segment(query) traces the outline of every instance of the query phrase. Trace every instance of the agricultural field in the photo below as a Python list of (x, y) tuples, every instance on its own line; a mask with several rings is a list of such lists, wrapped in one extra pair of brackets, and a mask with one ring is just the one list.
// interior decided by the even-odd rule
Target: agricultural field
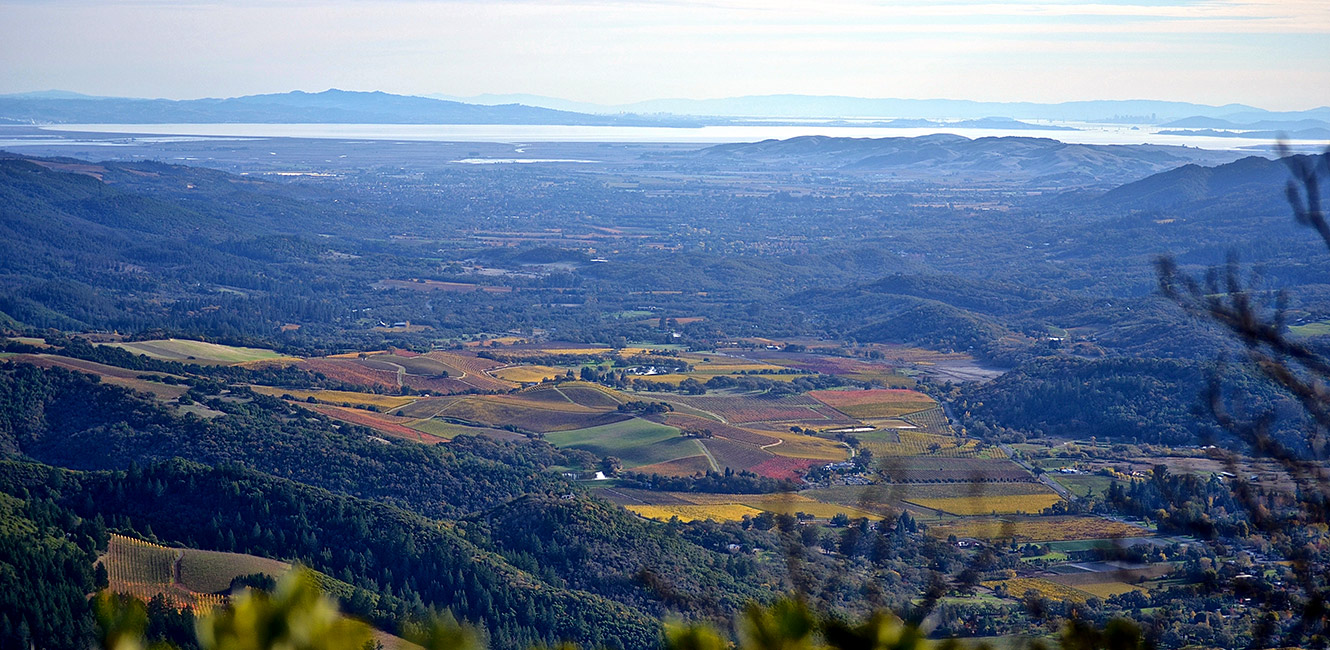
[(110, 590), (120, 593), (128, 593), (146, 601), (161, 593), (173, 607), (193, 609), (200, 612), (206, 612), (222, 603), (222, 596), (210, 593), (197, 593), (183, 586), (179, 581), (182, 551), (112, 533), (105, 556), (99, 560), (107, 569)]
[(763, 463), (778, 457), (773, 454), (751, 445), (730, 440), (726, 438), (711, 438), (701, 442), (720, 469), (730, 468), (737, 472), (742, 470), (753, 471)]
[(858, 424), (825, 404), (804, 395), (787, 396), (771, 399), (742, 395), (716, 395), (696, 396), (662, 395), (660, 399), (683, 405), (714, 416), (727, 423), (739, 425), (758, 423), (812, 423), (829, 426)]
[(600, 491), (608, 498), (645, 517), (664, 520), (676, 515), (685, 520), (710, 518), (719, 521), (735, 520), (765, 512), (794, 515), (800, 512), (825, 521), (841, 513), (853, 518), (881, 519), (877, 513), (837, 504), (823, 502), (797, 493), (762, 494), (660, 493), (613, 488)]
[(545, 440), (558, 447), (582, 449), (602, 457), (613, 456), (620, 458), (628, 469), (699, 455), (702, 451), (697, 440), (681, 436), (679, 429), (640, 419), (634, 418), (599, 426), (546, 434)]
[(648, 465), (644, 465), (633, 468), (633, 471), (648, 474), (656, 474), (669, 477), (687, 477), (713, 470), (710, 458), (704, 455), (696, 455)]
[(1110, 581), (1108, 582), (1099, 582), (1076, 585), (1074, 588), (1091, 594), (1101, 599), (1106, 599), (1110, 597), (1133, 591), (1148, 592), (1145, 588), (1138, 586), (1116, 581)]
[(981, 539), (995, 540), (1014, 539), (1018, 542), (1046, 542), (1076, 540), (1098, 540), (1149, 536), (1149, 531), (1134, 525), (1093, 517), (1013, 517), (1000, 519), (988, 518), (975, 518), (935, 525), (929, 528), (929, 534), (944, 538), (951, 535)]
[(536, 365), (519, 365), (500, 368), (490, 372), (492, 376), (502, 380), (520, 383), (538, 383), (547, 379), (551, 379), (564, 375), (564, 370), (548, 366)]
[(836, 375), (857, 381), (874, 383), (891, 388), (912, 388), (915, 383), (913, 379), (900, 373), (894, 366), (888, 363), (845, 357), (817, 354), (762, 350), (724, 350), (728, 354), (732, 354), (739, 357), (822, 374)]
[(795, 514), (801, 512), (820, 519), (828, 519), (842, 513), (852, 518), (866, 517), (872, 519), (879, 519), (878, 514), (839, 504), (822, 502), (799, 493), (760, 494), (756, 495), (731, 494), (676, 493), (667, 493), (666, 497), (697, 505), (719, 505), (738, 504), (777, 514)]
[(914, 425), (923, 431), (928, 433), (952, 435), (954, 432), (944, 411), (939, 405), (934, 407), (915, 412), (902, 415), (901, 419)]
[(663, 422), (681, 429), (704, 430), (709, 430), (716, 436), (760, 447), (775, 444), (780, 440), (775, 434), (765, 433), (719, 422), (711, 419), (689, 414), (677, 412), (672, 412), (664, 415)]
[(1292, 325), (1288, 327), (1290, 333), (1297, 337), (1303, 338), (1330, 335), (1330, 320), (1322, 320), (1296, 325)]
[(1011, 460), (983, 458), (954, 458), (923, 456), (908, 457), (888, 457), (880, 459), (879, 468), (885, 478), (892, 482), (956, 482), (960, 483), (1021, 482), (1034, 482), (1034, 477)]
[(993, 588), (1003, 584), (1011, 597), (1023, 598), (1027, 592), (1034, 591), (1040, 597), (1052, 600), (1085, 603), (1093, 594), (1074, 588), (1063, 585), (1041, 578), (1013, 578), (1008, 580), (990, 581), (982, 582), (984, 586)]
[(881, 514), (909, 509), (919, 518), (926, 520), (951, 521), (951, 517), (934, 510), (911, 507), (917, 501), (969, 499), (976, 495), (986, 499), (1057, 499), (1057, 495), (1040, 483), (1011, 482), (1007, 483), (899, 483), (859, 486), (836, 486), (806, 490), (803, 494), (821, 501), (846, 505)]
[(288, 395), (300, 401), (304, 401), (312, 397), (320, 403), (339, 405), (364, 406), (373, 406), (388, 410), (394, 409), (412, 402), (417, 398), (402, 396), (384, 395), (369, 393), (329, 390), (307, 390), (279, 388), (270, 386), (252, 385), (251, 389), (258, 393), (279, 397)]
[(1063, 474), (1052, 472), (1047, 475), (1078, 497), (1085, 497), (1091, 494), (1102, 496), (1106, 494), (1114, 479), (1106, 476), (1091, 474)]
[(409, 419), (351, 408), (321, 404), (319, 405), (307, 405), (308, 408), (328, 417), (348, 423), (367, 427), (387, 436), (423, 443), (435, 443), (444, 441), (443, 439), (410, 426), (413, 422)]
[(837, 441), (819, 437), (772, 429), (768, 434), (777, 438), (776, 442), (761, 446), (764, 450), (775, 455), (796, 458), (803, 458), (831, 462), (838, 462), (846, 460), (849, 456), (849, 449), (843, 444)]
[(168, 384), (141, 378), (142, 377), (160, 377), (175, 376), (157, 372), (141, 372), (63, 356), (44, 354), (14, 354), (9, 357), (10, 361), (30, 364), (45, 368), (57, 367), (90, 374), (97, 375), (103, 382), (150, 394), (162, 400), (173, 400), (187, 392), (189, 386)]
[(988, 496), (981, 493), (975, 496), (942, 498), (913, 498), (906, 501), (913, 504), (954, 515), (967, 516), (998, 514), (1037, 514), (1056, 503), (1062, 502), (1061, 498), (1054, 494), (1040, 494), (997, 496)]
[[(691, 372), (687, 373), (671, 373), (633, 377), (649, 381), (677, 386), (686, 380), (691, 378), (704, 383), (713, 377), (720, 376), (735, 376), (728, 373), (709, 374), (700, 372)], [(809, 377), (812, 375), (798, 374), (770, 374), (768, 375), (758, 375), (763, 379), (779, 382), (789, 382), (801, 378)]]
[(745, 517), (758, 515), (762, 512), (748, 506), (736, 504), (724, 505), (628, 505), (623, 507), (645, 518), (666, 521), (676, 517), (685, 522), (698, 520), (729, 521), (739, 521)]
[(823, 390), (811, 391), (808, 395), (855, 419), (864, 420), (894, 418), (935, 407), (937, 402), (923, 393), (906, 389), (873, 389), (871, 390)]
[(503, 365), (502, 363), (473, 356), (468, 353), (459, 353), (439, 351), (427, 353), (426, 357), (440, 362), (447, 367), (455, 369), (456, 373), (450, 373), (451, 378), (482, 391), (506, 391), (517, 387), (517, 384), (492, 377), (487, 372)]
[(392, 414), (416, 419), (439, 418), (480, 427), (499, 428), (514, 426), (523, 431), (542, 433), (588, 428), (628, 420), (630, 416), (612, 411), (593, 409), (569, 402), (560, 403), (540, 398), (548, 396), (536, 395), (534, 399), (515, 395), (484, 395), (480, 396), (462, 396), (422, 399), (395, 410)]
[(570, 401), (591, 408), (602, 408), (613, 409), (628, 399), (614, 390), (591, 383), (577, 382), (566, 382), (555, 388)]
[(295, 366), (307, 371), (321, 374), (333, 380), (370, 389), (376, 387), (390, 389), (399, 389), (401, 384), (397, 373), (384, 370), (376, 370), (358, 363), (355, 358), (330, 358), (306, 359)]
[(749, 470), (761, 476), (777, 479), (797, 480), (803, 472), (809, 468), (822, 463), (821, 461), (783, 456), (773, 456), (773, 457), (750, 467)]
[(179, 567), (179, 575), (180, 585), (192, 591), (202, 593), (222, 593), (228, 589), (232, 580), (239, 576), (261, 573), (275, 577), (283, 576), (292, 567), (289, 563), (252, 555), (190, 549), (182, 549)]
[(446, 422), (441, 420), (426, 419), (407, 422), (407, 427), (424, 434), (427, 441), (433, 436), (441, 441), (449, 441), (459, 435), (478, 435), (501, 441), (518, 441), (527, 439), (525, 435), (505, 430), (481, 427), (473, 427)]
[(982, 445), (979, 440), (951, 435), (938, 435), (906, 429), (896, 429), (889, 431), (878, 431), (865, 433), (851, 434), (860, 441), (862, 447), (873, 452), (876, 457), (928, 456), (950, 458), (979, 458), (1002, 459), (1007, 457), (999, 448)]
[(199, 341), (175, 339), (111, 343), (101, 344), (124, 349), (135, 354), (142, 354), (155, 359), (192, 363), (225, 365), (259, 361), (298, 360), (281, 354), (271, 350), (223, 345)]

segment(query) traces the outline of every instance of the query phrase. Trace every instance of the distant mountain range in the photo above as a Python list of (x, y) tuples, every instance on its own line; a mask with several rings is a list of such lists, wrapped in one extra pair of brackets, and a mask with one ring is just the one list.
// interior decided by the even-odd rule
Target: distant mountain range
[(522, 124), (612, 126), (652, 126), (694, 125), (693, 121), (623, 116), (595, 115), (513, 104), (489, 106), (377, 92), (352, 92), (333, 89), (318, 93), (294, 92), (219, 99), (173, 100), (88, 97), (54, 91), (21, 95), (0, 96), (0, 122), (29, 123), (310, 123), (430, 124)]
[(1107, 185), (1127, 182), (1192, 163), (1216, 164), (1233, 161), (1239, 154), (1173, 146), (1151, 145), (1092, 145), (1070, 144), (1047, 138), (1017, 137), (990, 137), (974, 139), (942, 134), (910, 138), (853, 138), (809, 136), (780, 140), (716, 145), (689, 154), (700, 164), (827, 169), (888, 174), (899, 178), (988, 180), (1008, 182), (1055, 183), (1061, 186)]
[(1305, 111), (1275, 112), (1241, 104), (1229, 104), (1221, 106), (1152, 100), (1109, 100), (1054, 103), (1012, 102), (988, 102), (946, 99), (905, 99), (799, 95), (795, 94), (763, 95), (713, 99), (661, 99), (614, 105), (595, 104), (529, 94), (496, 95), (490, 94), (467, 97), (437, 95), (433, 97), (480, 104), (514, 103), (590, 113), (619, 113), (738, 117), (854, 119), (909, 118), (938, 119), (976, 119), (998, 116), (1014, 119), (1159, 124), (1192, 117), (1216, 118), (1241, 123), (1263, 120), (1284, 121), (1306, 119), (1330, 121), (1330, 106)]
[(607, 126), (684, 126), (755, 124), (780, 124), (771, 120), (853, 120), (853, 125), (889, 127), (930, 127), (1057, 130), (1069, 127), (1019, 121), (1104, 122), (1165, 125), (1171, 128), (1290, 130), (1330, 127), (1330, 108), (1280, 113), (1238, 104), (1219, 106), (1148, 100), (1088, 101), (1053, 104), (1021, 102), (1009, 103), (954, 100), (878, 99), (836, 96), (770, 95), (701, 100), (663, 99), (619, 105), (603, 105), (532, 95), (483, 95), (465, 98), (440, 95), (428, 97), (333, 90), (314, 93), (300, 91), (229, 98), (179, 100), (99, 97), (58, 90), (0, 95), (0, 123), (243, 123), (528, 124)]

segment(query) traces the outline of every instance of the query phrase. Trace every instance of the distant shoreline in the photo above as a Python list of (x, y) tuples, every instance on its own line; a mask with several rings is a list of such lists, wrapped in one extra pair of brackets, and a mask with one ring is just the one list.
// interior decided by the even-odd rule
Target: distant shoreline
[[(1267, 152), (1273, 141), (1262, 138), (1220, 137), (1168, 134), (1155, 127), (1074, 123), (1056, 123), (1051, 126), (1077, 129), (1067, 130), (918, 127), (847, 126), (822, 124), (674, 127), (524, 125), (497, 124), (477, 125), (453, 124), (347, 124), (205, 123), (197, 124), (93, 124), (23, 125), (58, 138), (65, 133), (125, 137), (295, 138), (391, 141), (469, 142), (591, 142), (622, 143), (641, 142), (709, 144), (756, 141), (814, 135), (867, 138), (915, 137), (945, 133), (975, 139), (987, 137), (1045, 138), (1073, 144), (1181, 146), (1214, 150)], [(86, 139), (77, 135), (69, 139)], [(9, 146), (24, 146), (10, 142)]]

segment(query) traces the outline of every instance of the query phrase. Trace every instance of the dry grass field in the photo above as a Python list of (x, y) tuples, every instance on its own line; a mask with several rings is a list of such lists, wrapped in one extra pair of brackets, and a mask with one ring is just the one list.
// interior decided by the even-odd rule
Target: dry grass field
[(993, 540), (1014, 539), (1018, 542), (1040, 542), (1080, 540), (1109, 539), (1148, 536), (1151, 532), (1137, 526), (1095, 517), (1013, 517), (998, 519), (989, 518), (964, 520), (934, 525), (927, 530), (930, 535), (943, 538), (953, 534), (957, 536)]
[(1030, 494), (1026, 495), (956, 497), (946, 498), (909, 498), (906, 502), (955, 515), (966, 516), (998, 514), (1037, 514), (1056, 503), (1061, 502), (1061, 498), (1055, 494)]
[(279, 397), (284, 395), (288, 395), (302, 401), (312, 397), (319, 402), (337, 405), (357, 405), (374, 406), (387, 410), (394, 409), (412, 402), (417, 398), (402, 396), (384, 395), (346, 391), (326, 390), (311, 390), (289, 389), (269, 386), (251, 385), (250, 389), (262, 394)]
[(809, 392), (810, 396), (853, 418), (860, 419), (891, 418), (931, 408), (936, 405), (936, 401), (923, 393), (906, 389), (875, 389), (871, 390), (821, 390)]
[(863, 447), (870, 450), (877, 457), (927, 456), (951, 458), (992, 458), (1001, 459), (1007, 457), (999, 448), (980, 445), (979, 441), (971, 438), (962, 438), (951, 435), (940, 435), (905, 429), (896, 429), (889, 431), (879, 431), (861, 434), (851, 434), (860, 440)]
[(521, 365), (501, 368), (489, 372), (493, 377), (507, 381), (522, 383), (538, 383), (547, 379), (553, 379), (563, 375), (564, 371), (558, 368), (540, 365)]
[(231, 346), (190, 340), (174, 339), (114, 343), (107, 343), (103, 345), (121, 348), (136, 354), (141, 354), (157, 359), (189, 363), (212, 364), (236, 364), (258, 361), (288, 360), (293, 358), (265, 349)]

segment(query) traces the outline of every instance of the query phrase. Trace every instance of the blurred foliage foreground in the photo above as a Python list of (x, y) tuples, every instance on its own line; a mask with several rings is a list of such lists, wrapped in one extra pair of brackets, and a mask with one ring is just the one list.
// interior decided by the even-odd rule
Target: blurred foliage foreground
[[(298, 568), (288, 573), (271, 593), (249, 589), (234, 598), (230, 605), (198, 618), (196, 631), (201, 650), (370, 650), (383, 647), (374, 640), (370, 626), (341, 614), (335, 601), (322, 593), (314, 576), (306, 570)], [(890, 650), (985, 648), (981, 645), (964, 645), (955, 640), (929, 641), (920, 626), (883, 611), (856, 625), (812, 611), (800, 600), (790, 598), (767, 605), (752, 604), (734, 623), (736, 643), (721, 630), (707, 623), (667, 623), (661, 645), (666, 650)], [(149, 618), (141, 601), (104, 592), (97, 597), (96, 610), (102, 648), (106, 650), (174, 650), (168, 643), (145, 644), (144, 634)], [(1118, 618), (1101, 630), (1073, 620), (1066, 625), (1057, 646), (1066, 650), (1132, 650), (1149, 647), (1135, 623)], [(424, 650), (484, 650), (480, 632), (445, 613), (411, 629), (407, 639)], [(1050, 647), (1033, 639), (1025, 647), (1036, 650)], [(557, 650), (576, 650), (576, 646), (566, 644)]]

